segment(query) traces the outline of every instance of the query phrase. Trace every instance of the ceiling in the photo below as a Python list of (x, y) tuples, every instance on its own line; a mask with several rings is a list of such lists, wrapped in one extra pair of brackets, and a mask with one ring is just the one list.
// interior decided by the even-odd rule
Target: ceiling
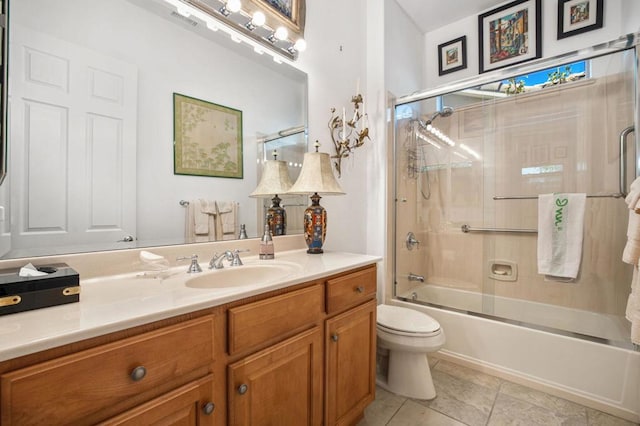
[(396, 0), (400, 6), (422, 32), (426, 33), (454, 22), (465, 17), (478, 14), (495, 6), (505, 2), (505, 0)]

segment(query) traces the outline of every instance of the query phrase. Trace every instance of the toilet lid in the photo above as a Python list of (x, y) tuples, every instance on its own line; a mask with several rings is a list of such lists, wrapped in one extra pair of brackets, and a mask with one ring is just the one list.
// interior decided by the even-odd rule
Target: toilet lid
[(430, 334), (440, 329), (440, 324), (433, 318), (421, 312), (411, 309), (402, 307), (386, 305), (377, 305), (377, 324), (387, 329), (405, 333), (420, 334)]

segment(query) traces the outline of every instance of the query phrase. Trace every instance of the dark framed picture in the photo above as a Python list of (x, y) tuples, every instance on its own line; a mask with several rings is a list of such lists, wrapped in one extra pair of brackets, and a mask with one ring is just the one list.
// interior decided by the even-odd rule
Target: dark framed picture
[(541, 0), (516, 0), (482, 14), (478, 16), (479, 30), (479, 72), (482, 73), (542, 57), (541, 4)]
[(174, 174), (234, 178), (243, 178), (243, 150), (242, 127), (242, 111), (180, 94), (174, 93)]
[(604, 0), (558, 0), (557, 39), (560, 39), (586, 32), (603, 27), (603, 6)]
[(463, 36), (439, 45), (438, 46), (438, 56), (439, 74), (440, 76), (466, 68), (467, 66), (466, 36)]

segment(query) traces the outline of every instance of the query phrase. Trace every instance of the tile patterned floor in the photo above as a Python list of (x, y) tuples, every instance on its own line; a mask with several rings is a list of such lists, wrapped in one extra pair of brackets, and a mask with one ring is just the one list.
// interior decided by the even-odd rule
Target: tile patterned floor
[(404, 398), (378, 388), (376, 399), (365, 411), (365, 417), (357, 426), (408, 426), (412, 425), (445, 426), (500, 426), (504, 425), (525, 426), (632, 426), (636, 424), (566, 400), (442, 360), (430, 360), (434, 384), (438, 395), (435, 399), (427, 401)]

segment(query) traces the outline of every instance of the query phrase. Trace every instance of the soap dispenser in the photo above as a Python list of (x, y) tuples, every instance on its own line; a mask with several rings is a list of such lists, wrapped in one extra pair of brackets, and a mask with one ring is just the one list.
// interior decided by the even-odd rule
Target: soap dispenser
[(259, 259), (274, 259), (274, 247), (269, 225), (265, 223), (264, 233), (260, 243), (259, 254)]

